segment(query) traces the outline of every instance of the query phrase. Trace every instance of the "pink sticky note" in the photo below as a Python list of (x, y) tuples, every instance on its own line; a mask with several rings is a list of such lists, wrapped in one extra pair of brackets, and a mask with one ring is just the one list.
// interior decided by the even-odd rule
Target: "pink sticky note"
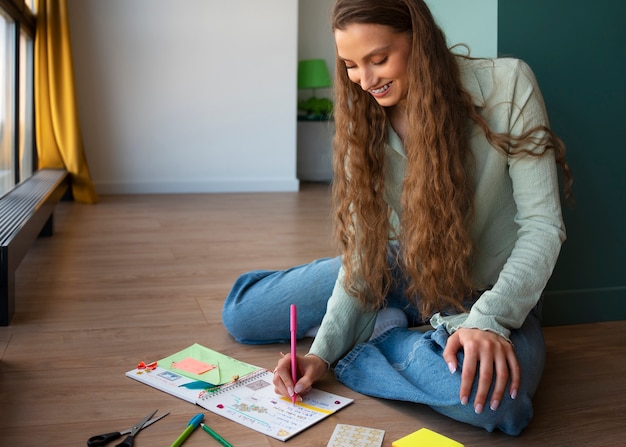
[(172, 363), (172, 367), (193, 374), (199, 375), (207, 372), (215, 368), (215, 365), (211, 365), (195, 359), (189, 357), (180, 361)]

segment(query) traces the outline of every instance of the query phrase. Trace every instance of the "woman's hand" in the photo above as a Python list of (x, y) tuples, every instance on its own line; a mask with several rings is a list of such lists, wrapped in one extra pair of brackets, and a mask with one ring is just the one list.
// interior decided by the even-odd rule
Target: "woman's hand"
[(487, 400), (489, 391), (495, 374), (495, 383), (489, 406), (494, 411), (498, 408), (510, 376), (510, 396), (515, 400), (519, 388), (520, 380), (520, 368), (512, 345), (503, 337), (493, 332), (477, 329), (461, 328), (449, 337), (443, 356), (451, 372), (455, 372), (458, 366), (457, 357), (458, 351), (462, 349), (464, 354), (460, 392), (460, 399), (464, 405), (468, 403), (469, 398), (477, 370), (479, 370), (478, 387), (474, 403), (475, 413), (481, 413)]
[(318, 357), (313, 355), (303, 356), (297, 356), (298, 375), (299, 379), (296, 384), (293, 383), (291, 375), (291, 358), (289, 353), (280, 359), (274, 371), (273, 383), (275, 387), (275, 392), (287, 397), (291, 397), (295, 393), (300, 401), (302, 396), (309, 392), (312, 387), (313, 383), (322, 378), (328, 369), (325, 361)]

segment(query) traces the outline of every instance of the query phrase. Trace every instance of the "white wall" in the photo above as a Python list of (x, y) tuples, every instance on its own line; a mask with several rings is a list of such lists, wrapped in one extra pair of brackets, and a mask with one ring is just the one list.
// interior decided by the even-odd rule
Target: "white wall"
[[(97, 190), (102, 193), (208, 192), (297, 190), (296, 167), (296, 81), (297, 59), (325, 57), (332, 72), (334, 63), (334, 43), (327, 23), (332, 0), (102, 0), (68, 0), (80, 118), (87, 157)], [(427, 0), (451, 43), (465, 42), (470, 45), (474, 56), (495, 56), (497, 45), (497, 0)]]
[(68, 0), (79, 110), (86, 152), (95, 185), (99, 193), (123, 193), (263, 191), (297, 190), (296, 167), (296, 89), (298, 4), (292, 0), (115, 0)]

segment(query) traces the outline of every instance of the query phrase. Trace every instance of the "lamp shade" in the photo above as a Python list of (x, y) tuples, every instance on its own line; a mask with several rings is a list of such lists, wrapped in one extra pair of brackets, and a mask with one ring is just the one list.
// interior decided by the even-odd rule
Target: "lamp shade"
[(328, 68), (324, 59), (313, 59), (309, 60), (303, 60), (299, 62), (298, 71), (298, 88), (302, 89), (311, 88), (313, 89), (318, 88), (326, 88), (331, 87), (332, 83)]

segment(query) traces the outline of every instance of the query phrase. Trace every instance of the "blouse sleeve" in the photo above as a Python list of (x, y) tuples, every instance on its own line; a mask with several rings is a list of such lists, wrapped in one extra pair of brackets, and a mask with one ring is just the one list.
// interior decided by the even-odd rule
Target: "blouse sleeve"
[[(511, 180), (516, 211), (514, 220), (518, 227), (516, 241), (493, 287), (481, 295), (468, 314), (446, 317), (436, 314), (431, 323), (435, 326), (443, 323), (451, 333), (461, 327), (489, 330), (509, 338), (511, 329), (520, 328), (528, 314), (538, 302), (555, 266), (562, 244), (566, 237), (561, 212), (559, 189), (554, 152), (548, 149), (543, 156), (518, 155), (508, 157), (508, 174)], [(510, 93), (511, 103), (509, 118), (509, 131), (514, 135), (519, 135), (538, 126), (549, 126), (543, 100), (533, 73), (525, 63), (518, 60), (506, 84)], [(543, 151), (542, 147), (531, 149)]]
[(344, 271), (343, 266), (340, 271), (332, 294), (328, 302), (326, 312), (317, 335), (310, 349), (309, 353), (321, 358), (330, 366), (337, 361), (355, 345), (368, 339), (372, 334), (376, 318), (376, 312), (366, 312), (356, 300), (346, 292), (343, 285)]

